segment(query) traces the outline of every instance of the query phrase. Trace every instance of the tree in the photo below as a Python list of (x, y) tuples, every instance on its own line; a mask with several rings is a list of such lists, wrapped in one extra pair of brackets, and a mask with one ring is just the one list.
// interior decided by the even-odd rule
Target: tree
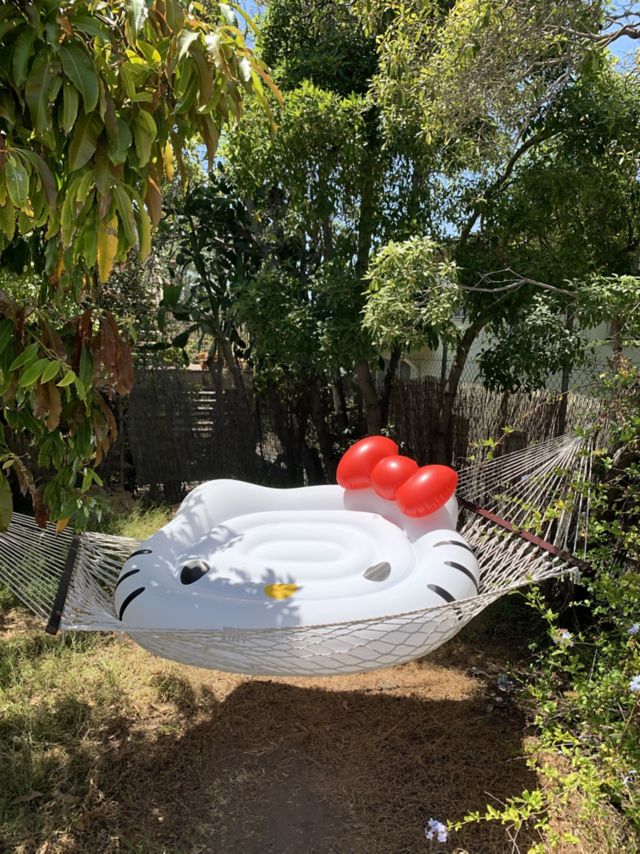
[[(419, 137), (433, 149), (434, 176), (448, 195), (434, 217), (442, 253), (457, 262), (466, 324), (459, 332), (440, 402), (439, 434), (440, 456), (447, 460), (451, 454), (453, 407), (460, 379), (472, 345), (484, 329), (493, 343), (482, 363), (488, 382), (512, 388), (543, 381), (554, 366), (565, 365), (582, 352), (577, 330), (565, 329), (565, 318), (575, 316), (575, 301), (584, 289), (564, 286), (565, 278), (576, 279), (602, 271), (631, 273), (630, 258), (607, 269), (604, 257), (611, 248), (610, 237), (618, 246), (634, 242), (638, 224), (634, 213), (622, 229), (615, 219), (613, 204), (625, 206), (630, 194), (623, 190), (625, 182), (636, 193), (637, 145), (618, 120), (606, 125), (616, 111), (633, 127), (637, 127), (637, 113), (617, 74), (611, 68), (604, 49), (612, 39), (624, 34), (619, 26), (603, 37), (601, 28), (607, 25), (606, 4), (532, 4), (482, 0), (449, 4), (405, 2), (393, 5), (373, 0), (362, 7), (370, 25), (386, 25), (379, 40), (380, 68), (373, 85), (387, 139)], [(607, 221), (612, 227), (600, 244), (606, 251), (589, 255), (566, 202), (563, 213), (551, 192), (555, 175), (570, 175), (587, 219), (604, 208), (595, 202), (607, 171), (616, 176), (607, 190)], [(593, 163), (584, 175), (575, 169), (581, 155), (585, 166), (589, 145), (599, 152), (611, 152), (598, 175)], [(389, 317), (371, 315), (384, 309), (379, 280), (368, 317), (370, 329), (388, 327)], [(520, 356), (530, 343), (529, 372), (522, 359), (499, 378), (497, 368), (509, 368), (508, 354)], [(519, 223), (508, 218), (508, 201), (520, 197)], [(555, 333), (564, 339), (551, 359), (547, 348)], [(559, 238), (561, 217), (572, 226)], [(376, 339), (388, 346), (396, 340), (393, 335)], [(541, 182), (532, 195), (531, 178)], [(550, 243), (556, 243), (556, 253), (547, 250)], [(397, 341), (407, 333), (397, 328)], [(540, 252), (530, 251), (537, 240)]]
[[(242, 265), (235, 256), (232, 263), (212, 247), (235, 242), (237, 216), (229, 217), (226, 237), (220, 230), (221, 220), (208, 209), (214, 195), (221, 210), (219, 178), (214, 179), (206, 198), (191, 192), (184, 209), (199, 225), (194, 231), (185, 220), (184, 245), (188, 245), (190, 263), (183, 276), (184, 295), (198, 289), (197, 306), (217, 295), (208, 315), (230, 340), (224, 347), (228, 367), (237, 376), (236, 356), (252, 367), (254, 384), (270, 401), (274, 420), (292, 472), (301, 456), (308, 461), (307, 476), (316, 480), (320, 475), (312, 462), (314, 445), (320, 447), (325, 477), (332, 477), (340, 450), (350, 435), (381, 430), (386, 422), (393, 379), (398, 366), (399, 350), (390, 354), (382, 383), (375, 382), (382, 356), (361, 324), (366, 274), (372, 247), (392, 237), (402, 238), (426, 226), (429, 207), (421, 197), (424, 189), (423, 147), (401, 150), (384, 147), (377, 109), (367, 91), (376, 62), (375, 40), (367, 37), (347, 6), (327, 0), (301, 4), (298, 0), (279, 0), (271, 4), (261, 30), (260, 44), (284, 95), (284, 104), (273, 106), (277, 132), (265, 138), (268, 119), (262, 112), (250, 108), (223, 150), (227, 211), (242, 209)], [(349, 386), (355, 387), (355, 405), (349, 406)], [(202, 313), (199, 328), (209, 322)], [(243, 343), (231, 340), (231, 329)], [(215, 237), (204, 237), (215, 227)]]
[[(46, 483), (38, 483), (25, 458), (2, 443), (3, 472), (12, 469), (32, 496), (37, 517), (43, 523), (49, 514), (63, 526), (72, 516), (77, 525), (86, 522), (89, 509), (82, 496), (99, 479), (94, 469), (115, 437), (116, 425), (106, 401), (112, 392), (127, 393), (133, 381), (130, 345), (112, 313), (98, 311), (99, 291), (115, 267), (134, 250), (143, 261), (150, 252), (152, 231), (162, 213), (162, 184), (184, 170), (182, 152), (194, 133), (203, 139), (210, 159), (214, 157), (222, 125), (239, 119), (243, 95), (248, 94), (268, 108), (262, 81), (276, 90), (263, 65), (246, 45), (234, 11), (226, 4), (188, 4), (173, 0), (104, 2), (98, 0), (62, 5), (45, 0), (27, 4), (6, 4), (0, 8), (0, 265), (19, 275), (36, 275), (40, 286), (37, 299), (27, 303), (19, 285), (13, 289), (18, 298), (0, 293), (0, 386), (6, 423), (36, 448), (38, 466), (57, 470)], [(6, 500), (10, 488), (2, 473), (0, 491)], [(0, 522), (6, 525), (9, 513), (2, 512)]]
[[(210, 190), (231, 216), (215, 219), (217, 246), (242, 236), (231, 264), (204, 236), (213, 217), (204, 204), (196, 221), (203, 236), (194, 250), (207, 269), (197, 271), (195, 255), (184, 270), (184, 290), (204, 294), (203, 283), (222, 289), (212, 312), (223, 335), (230, 370), (239, 358), (253, 369), (253, 386), (294, 412), (293, 424), (282, 417), (279, 434), (285, 447), (303, 434), (307, 451), (318, 445), (329, 478), (345, 436), (385, 429), (393, 378), (403, 352), (444, 341), (453, 355), (440, 400), (439, 457), (451, 461), (453, 405), (471, 347), (482, 332), (488, 345), (481, 362), (486, 384), (502, 390), (540, 386), (551, 372), (572, 366), (585, 351), (583, 327), (594, 326), (624, 287), (611, 275), (632, 273), (630, 252), (637, 238), (637, 96), (601, 56), (602, 46), (583, 35), (600, 27), (600, 7), (562, 3), (548, 13), (536, 7), (529, 16), (523, 4), (396, 4), (376, 21), (379, 38), (374, 44), (355, 26), (344, 26), (351, 8), (325, 0), (303, 5), (295, 0), (279, 0), (270, 5), (261, 40), (286, 100), (274, 113), (279, 132), (268, 137), (265, 116), (251, 109), (223, 152), (227, 200), (222, 203), (217, 178)], [(482, 92), (470, 83), (485, 59), (492, 62)], [(471, 33), (481, 47), (454, 62)], [(353, 44), (373, 52), (354, 62)], [(440, 71), (448, 75), (448, 91), (438, 83)], [(462, 327), (453, 321), (454, 310), (465, 314)], [(571, 26), (583, 28), (574, 44)]]

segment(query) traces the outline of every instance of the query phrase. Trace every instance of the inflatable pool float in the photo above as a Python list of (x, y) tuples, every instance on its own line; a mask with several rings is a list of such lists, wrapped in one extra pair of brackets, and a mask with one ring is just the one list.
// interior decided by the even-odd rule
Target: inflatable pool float
[[(430, 466), (419, 469), (411, 459), (399, 455), (396, 444), (384, 437), (372, 437), (357, 443), (345, 454), (338, 469), (338, 484), (278, 490), (234, 480), (215, 480), (201, 485), (188, 494), (172, 521), (150, 537), (124, 562), (115, 593), (115, 610), (122, 623), (141, 645), (154, 650), (153, 631), (220, 631), (222, 635), (244, 633), (247, 654), (237, 653), (230, 667), (228, 656), (210, 655), (207, 666), (249, 673), (264, 672), (260, 666), (260, 647), (274, 631), (292, 639), (284, 648), (291, 653), (278, 672), (293, 673), (346, 671), (339, 642), (330, 625), (371, 621), (371, 643), (385, 639), (389, 652), (381, 658), (378, 645), (373, 668), (401, 662), (428, 652), (415, 637), (409, 654), (406, 644), (393, 642), (394, 615), (442, 606), (478, 594), (478, 564), (466, 541), (455, 531), (458, 511), (454, 492), (458, 476), (448, 467)], [(311, 648), (302, 651), (295, 631), (311, 627), (326, 627)], [(455, 609), (449, 609), (438, 645), (458, 630)], [(366, 658), (367, 632), (361, 654)]]

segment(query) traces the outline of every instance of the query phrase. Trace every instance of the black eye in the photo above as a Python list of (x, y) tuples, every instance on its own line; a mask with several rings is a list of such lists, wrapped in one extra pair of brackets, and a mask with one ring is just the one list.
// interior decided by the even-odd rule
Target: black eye
[(202, 560), (192, 560), (185, 564), (182, 569), (180, 575), (180, 580), (182, 584), (191, 584), (198, 580), (208, 572), (210, 568), (206, 562)]

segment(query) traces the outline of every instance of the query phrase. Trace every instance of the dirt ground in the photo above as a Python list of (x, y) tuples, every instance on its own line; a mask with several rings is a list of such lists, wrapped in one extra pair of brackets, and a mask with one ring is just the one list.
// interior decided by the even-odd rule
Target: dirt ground
[[(423, 835), (426, 820), (454, 821), (490, 803), (496, 805), (539, 783), (523, 757), (526, 722), (515, 701), (496, 687), (509, 650), (508, 630), (498, 639), (482, 630), (468, 630), (430, 658), (396, 668), (351, 677), (277, 679), (249, 678), (186, 667), (155, 659), (126, 639), (96, 647), (91, 666), (115, 685), (96, 732), (79, 735), (73, 751), (65, 756), (65, 772), (55, 796), (69, 801), (68, 816), (58, 822), (58, 831), (12, 848), (15, 852), (150, 852), (268, 854), (400, 854), (404, 852), (465, 851), (481, 854), (526, 850), (539, 839), (536, 834), (521, 829), (514, 848), (503, 827), (485, 824), (466, 828), (443, 845), (430, 845)], [(69, 696), (42, 714), (65, 716), (74, 711), (64, 705), (89, 701)], [(44, 798), (23, 805), (25, 810), (48, 809)], [(118, 657), (117, 679), (109, 656)], [(16, 629), (5, 622), (4, 633)]]

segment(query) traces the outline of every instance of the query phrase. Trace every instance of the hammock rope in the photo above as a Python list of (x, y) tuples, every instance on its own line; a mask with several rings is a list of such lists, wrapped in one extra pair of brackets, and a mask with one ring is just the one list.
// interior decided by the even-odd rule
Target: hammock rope
[[(488, 605), (510, 591), (544, 580), (577, 574), (577, 555), (586, 553), (585, 522), (588, 511), (588, 494), (582, 486), (589, 480), (591, 462), (590, 441), (574, 435), (565, 435), (486, 461), (471, 464), (461, 471), (457, 493), (462, 507), (460, 531), (474, 551), (480, 564), (480, 594), (471, 598), (385, 618), (385, 626), (372, 645), (383, 655), (393, 646), (404, 652), (406, 660), (416, 656), (427, 632), (431, 647), (445, 642)], [(46, 624), (48, 631), (126, 631), (114, 610), (113, 593), (122, 564), (139, 545), (138, 540), (95, 533), (75, 534), (67, 529), (57, 534), (52, 524), (41, 530), (32, 518), (15, 513), (7, 531), (0, 534), (0, 580)], [(359, 650), (367, 646), (367, 669), (371, 668), (371, 632), (377, 632), (377, 619), (288, 628), (203, 630), (157, 630), (127, 626), (126, 632), (147, 649), (158, 655), (208, 667), (211, 650), (226, 669), (246, 672), (246, 664), (255, 654), (255, 671), (273, 675), (290, 673), (286, 664), (294, 649), (304, 663), (304, 672), (322, 674), (322, 656), (316, 653), (320, 641), (342, 655), (345, 673), (359, 668)], [(458, 617), (452, 630), (452, 612)]]

